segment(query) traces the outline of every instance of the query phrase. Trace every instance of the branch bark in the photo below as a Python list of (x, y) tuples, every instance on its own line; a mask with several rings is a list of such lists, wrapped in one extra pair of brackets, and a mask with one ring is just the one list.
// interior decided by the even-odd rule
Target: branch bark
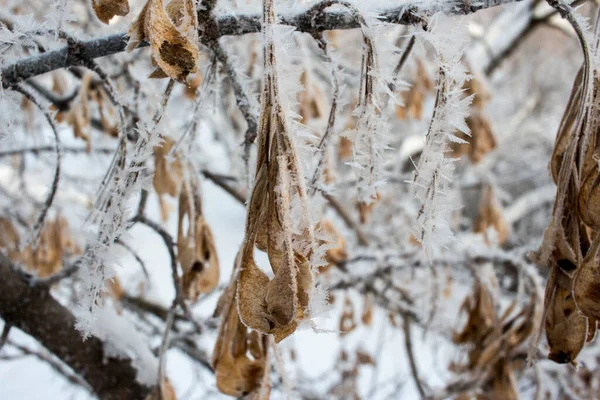
[(91, 337), (84, 342), (80, 333), (75, 330), (75, 318), (70, 311), (53, 298), (47, 288), (43, 286), (30, 287), (7, 257), (0, 253), (0, 315), (6, 323), (23, 331), (36, 339), (46, 348), (68, 365), (88, 383), (99, 398), (103, 400), (144, 400), (151, 391), (151, 388), (146, 387), (136, 381), (136, 371), (129, 360), (112, 358), (105, 354), (103, 344), (97, 337)]
[[(2, 68), (0, 73), (3, 88), (11, 87), (22, 81), (57, 69), (80, 65), (82, 60), (89, 60), (115, 54), (124, 51), (129, 38), (125, 33), (122, 33), (80, 42), (77, 46), (66, 46), (59, 49), (28, 57)], [(380, 12), (382, 22), (404, 25), (424, 24), (428, 16), (436, 12), (440, 12), (449, 15), (468, 15), (483, 9), (491, 8), (499, 5), (518, 2), (523, 0), (486, 0), (473, 3), (466, 1), (450, 0), (435, 8), (424, 10), (418, 1), (406, 4)], [(358, 17), (347, 11), (326, 10), (322, 11), (316, 5), (300, 13), (281, 16), (281, 24), (294, 26), (300, 32), (316, 33), (328, 30), (342, 30), (359, 28)], [(219, 37), (243, 35), (250, 33), (257, 33), (261, 31), (261, 14), (248, 14), (246, 15), (222, 15), (215, 18)], [(147, 46), (147, 43), (141, 43), (140, 47)]]

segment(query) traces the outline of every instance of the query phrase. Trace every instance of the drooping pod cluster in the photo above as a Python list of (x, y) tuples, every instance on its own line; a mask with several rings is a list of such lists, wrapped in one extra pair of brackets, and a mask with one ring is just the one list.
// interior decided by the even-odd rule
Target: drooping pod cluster
[(551, 222), (545, 233), (543, 242), (537, 254), (538, 262), (549, 266), (550, 271), (546, 289), (544, 326), (550, 350), (549, 358), (559, 363), (573, 362), (586, 343), (594, 337), (600, 315), (600, 274), (598, 262), (598, 247), (600, 243), (600, 198), (598, 160), (600, 153), (600, 122), (598, 116), (598, 105), (600, 101), (598, 94), (599, 83), (597, 74), (586, 60), (575, 79), (568, 104), (560, 124), (550, 164), (551, 175), (557, 186), (557, 193)]
[[(313, 275), (311, 260), (315, 247), (313, 227), (307, 214), (306, 194), (294, 144), (291, 138), (285, 109), (280, 98), (273, 30), (275, 22), (275, 12), (272, 2), (266, 1), (264, 5), (264, 85), (261, 100), (261, 113), (258, 131), (256, 172), (254, 186), (249, 202), (244, 241), (241, 250), (241, 269), (238, 280), (236, 301), (241, 321), (248, 327), (264, 334), (273, 334), (277, 342), (294, 332), (299, 322), (308, 317), (309, 298), (313, 285)], [(257, 266), (254, 257), (254, 249), (266, 252), (274, 275), (273, 280)], [(297, 219), (292, 220), (293, 213), (298, 207), (301, 211)]]

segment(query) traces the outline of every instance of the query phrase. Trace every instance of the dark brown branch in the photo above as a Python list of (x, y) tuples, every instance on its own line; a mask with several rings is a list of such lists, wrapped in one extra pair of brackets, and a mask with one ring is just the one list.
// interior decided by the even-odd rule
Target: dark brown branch
[(45, 287), (32, 287), (25, 282), (22, 276), (8, 258), (0, 253), (0, 316), (8, 323), (37, 339), (42, 345), (68, 365), (87, 382), (98, 397), (103, 400), (144, 400), (151, 390), (136, 381), (136, 371), (130, 360), (113, 358), (104, 352), (104, 344), (97, 338), (93, 336), (83, 341), (80, 333), (75, 330), (75, 318), (70, 311), (57, 302)]
[[(57, 69), (64, 68), (81, 64), (81, 60), (89, 60), (119, 53), (124, 51), (129, 37), (125, 33), (80, 42), (75, 46), (66, 46), (56, 50), (25, 58), (2, 68), (1, 72), (3, 88), (11, 87), (22, 81)], [(419, 3), (405, 4), (398, 7), (382, 11), (380, 15), (383, 22), (405, 25), (421, 24), (430, 15), (437, 11), (450, 15), (467, 15), (485, 9), (508, 3), (514, 3), (514, 0), (487, 0), (479, 2), (449, 1), (435, 9), (431, 9), (426, 12), (420, 10)], [(307, 11), (291, 15), (281, 15), (282, 24), (295, 26), (298, 31), (311, 33), (329, 30), (342, 30), (359, 28), (359, 19), (347, 11), (335, 11), (327, 10), (317, 13)], [(215, 21), (218, 32), (209, 32), (210, 37), (215, 34), (219, 37), (261, 32), (261, 17), (258, 13), (251, 15), (234, 15), (218, 16)], [(201, 36), (206, 28), (202, 23)], [(149, 45), (143, 42), (140, 47)]]

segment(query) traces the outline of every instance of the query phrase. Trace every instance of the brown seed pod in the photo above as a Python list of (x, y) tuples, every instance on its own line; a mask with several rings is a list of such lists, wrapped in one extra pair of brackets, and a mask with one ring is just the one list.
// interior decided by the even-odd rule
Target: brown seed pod
[(175, 198), (179, 193), (182, 182), (182, 167), (181, 162), (177, 156), (175, 158), (172, 162), (167, 161), (167, 156), (175, 144), (173, 140), (165, 136), (161, 146), (156, 146), (153, 151), (155, 166), (155, 172), (153, 178), (153, 185), (156, 193), (160, 196), (167, 194)]
[(182, 190), (180, 195), (177, 246), (178, 252), (177, 257), (183, 272), (183, 288), (185, 297), (192, 301), (196, 301), (200, 294), (212, 292), (218, 284), (219, 278), (219, 263), (213, 236), (210, 228), (202, 214), (202, 207), (198, 194), (192, 194), (195, 198), (192, 204), (186, 190)]
[(215, 371), (218, 389), (225, 394), (238, 397), (247, 395), (251, 393), (258, 399), (268, 399), (268, 394), (265, 398), (264, 393), (268, 391), (268, 347), (268, 338), (256, 331), (249, 332), (245, 325), (240, 320), (235, 300), (237, 272), (239, 272), (241, 259), (238, 255), (230, 283), (219, 300), (215, 315), (221, 315), (221, 322), (212, 357), (212, 364)]
[(484, 189), (481, 196), (479, 214), (473, 224), (473, 232), (485, 234), (484, 235), (486, 243), (490, 243), (487, 233), (488, 228), (492, 227), (497, 233), (498, 244), (502, 245), (507, 239), (510, 232), (509, 227), (504, 218), (492, 187), (488, 185)]
[(586, 255), (581, 266), (575, 272), (573, 284), (573, 296), (578, 309), (587, 317), (596, 320), (600, 319), (600, 268), (598, 264), (598, 254), (597, 254), (599, 239), (597, 239)]
[(557, 287), (548, 311), (546, 315), (545, 328), (546, 326), (546, 335), (550, 349), (549, 358), (558, 363), (568, 363), (573, 362), (584, 346), (587, 336), (587, 319), (578, 312), (573, 298), (570, 291), (561, 287)]
[(339, 327), (340, 335), (343, 336), (349, 333), (354, 330), (357, 326), (355, 319), (354, 305), (353, 304), (349, 297), (346, 297), (344, 302), (342, 314), (339, 323)]
[(584, 178), (580, 189), (578, 201), (578, 210), (581, 221), (592, 228), (596, 229), (600, 229), (600, 179), (597, 167), (593, 167)]
[(116, 16), (124, 16), (128, 14), (130, 10), (128, 0), (92, 0), (92, 6), (97, 16), (103, 23), (108, 24), (111, 19)]
[(129, 30), (130, 39), (127, 47), (127, 51), (132, 51), (143, 41), (150, 42), (152, 49), (152, 58), (158, 67), (156, 71), (150, 77), (159, 78), (167, 76), (183, 83), (188, 75), (197, 71), (197, 61), (199, 53), (197, 43), (197, 16), (191, 0), (180, 0), (168, 10), (175, 20), (172, 20), (163, 5), (163, 0), (148, 0), (137, 19), (132, 24)]

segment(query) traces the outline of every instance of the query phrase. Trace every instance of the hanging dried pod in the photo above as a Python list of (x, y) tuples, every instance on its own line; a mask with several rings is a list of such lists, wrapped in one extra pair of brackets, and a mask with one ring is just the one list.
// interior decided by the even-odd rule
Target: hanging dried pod
[(328, 114), (325, 96), (321, 90), (309, 77), (309, 74), (305, 69), (300, 76), (300, 83), (306, 89), (298, 95), (299, 113), (301, 117), (301, 122), (306, 123), (311, 120), (323, 118), (327, 116)]
[(92, 0), (92, 6), (97, 16), (103, 23), (108, 24), (111, 19), (116, 16), (124, 16), (128, 14), (130, 10), (128, 0)]
[(168, 194), (173, 197), (177, 196), (180, 190), (182, 182), (182, 166), (179, 157), (175, 156), (175, 158), (171, 163), (167, 158), (175, 143), (173, 140), (167, 137), (163, 137), (163, 141), (162, 145), (156, 146), (153, 151), (155, 167), (155, 170), (153, 178), (153, 185), (156, 192), (159, 196), (166, 194)]
[(355, 315), (354, 306), (352, 302), (348, 296), (346, 296), (343, 307), (342, 314), (340, 318), (339, 325), (339, 330), (341, 337), (349, 333), (354, 330), (357, 326), (355, 319)]
[(344, 239), (338, 230), (334, 226), (330, 220), (322, 219), (318, 226), (318, 228), (324, 233), (329, 236), (332, 247), (326, 251), (326, 259), (328, 263), (327, 267), (321, 268), (321, 272), (347, 260), (348, 254)]
[[(181, 190), (179, 201), (178, 233), (177, 242), (177, 258), (182, 268), (183, 274), (183, 289), (185, 297), (189, 300), (196, 301), (201, 293), (211, 293), (218, 284), (220, 271), (218, 258), (212, 232), (203, 215), (201, 201), (198, 193), (196, 184), (192, 184), (190, 190)], [(191, 194), (193, 199), (188, 198)]]
[(132, 51), (143, 41), (150, 42), (152, 49), (152, 59), (158, 67), (150, 76), (154, 78), (169, 77), (183, 83), (188, 75), (197, 71), (197, 63), (199, 52), (198, 48), (197, 23), (197, 17), (193, 0), (181, 0), (173, 1), (166, 11), (162, 0), (148, 0), (137, 19), (132, 24), (128, 31), (130, 39), (126, 50)]
[(600, 236), (598, 236), (587, 253), (581, 265), (577, 270), (574, 277), (573, 288), (572, 293), (577, 307), (586, 317), (590, 318), (594, 321), (600, 319), (600, 269), (598, 257), (598, 246), (600, 243)]
[(502, 245), (507, 239), (510, 233), (508, 225), (504, 219), (493, 189), (490, 185), (486, 185), (481, 196), (479, 214), (475, 220), (473, 226), (473, 232), (485, 234), (484, 235), (486, 243), (490, 244), (490, 240), (487, 233), (490, 227), (494, 229), (497, 233), (497, 241), (499, 245)]
[(372, 324), (373, 318), (373, 314), (374, 306), (372, 296), (371, 294), (368, 294), (364, 296), (364, 300), (362, 313), (361, 318), (362, 323), (367, 326), (371, 326)]
[(249, 332), (247, 328), (240, 320), (235, 301), (236, 288), (241, 259), (238, 254), (230, 283), (219, 300), (215, 315), (221, 317), (221, 323), (212, 356), (212, 363), (215, 373), (218, 389), (225, 394), (238, 397), (253, 394), (258, 399), (264, 400), (268, 399), (265, 388), (268, 384), (269, 369), (268, 354), (268, 337), (255, 331)]
[[(305, 211), (307, 198), (298, 164), (295, 147), (290, 137), (284, 110), (280, 100), (272, 30), (275, 23), (275, 12), (271, 1), (264, 1), (264, 20), (266, 24), (265, 43), (265, 71), (257, 145), (258, 151), (255, 181), (248, 208), (244, 241), (241, 251), (241, 269), (238, 280), (236, 301), (241, 321), (248, 327), (263, 333), (273, 334), (277, 342), (294, 332), (299, 322), (308, 316), (309, 295), (313, 285), (313, 272), (309, 261), (316, 245), (312, 225), (307, 217), (303, 217), (298, 221), (292, 220), (291, 211), (296, 201)], [(267, 253), (274, 278), (270, 279), (256, 264), (254, 257), (254, 248)]]
[(569, 290), (562, 287), (557, 287), (551, 303), (551, 307), (546, 314), (545, 327), (546, 325), (546, 335), (550, 349), (549, 358), (558, 363), (569, 363), (574, 361), (586, 342), (587, 334), (587, 319), (579, 313), (576, 307), (575, 302)]

